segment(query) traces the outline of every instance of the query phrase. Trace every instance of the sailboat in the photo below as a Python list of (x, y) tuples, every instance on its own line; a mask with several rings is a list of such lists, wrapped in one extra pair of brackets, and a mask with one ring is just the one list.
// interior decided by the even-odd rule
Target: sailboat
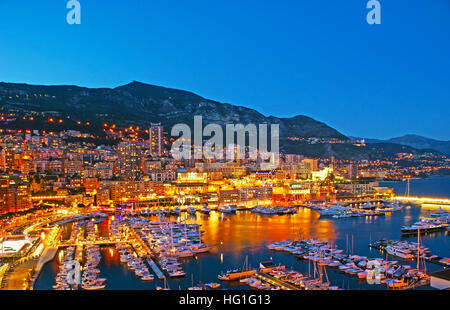
[(241, 269), (231, 270), (227, 271), (224, 275), (223, 273), (218, 276), (218, 279), (224, 281), (228, 281), (239, 280), (239, 279), (248, 277), (253, 275), (256, 274), (256, 269), (250, 269), (248, 266), (248, 256), (246, 256), (246, 257), (243, 268)]
[(199, 286), (194, 286), (193, 278), (193, 274), (191, 274), (192, 286), (187, 289), (190, 290), (203, 290), (203, 287)]
[(157, 286), (156, 289), (157, 290), (170, 290), (170, 289), (167, 284), (165, 277), (164, 280), (164, 287)]

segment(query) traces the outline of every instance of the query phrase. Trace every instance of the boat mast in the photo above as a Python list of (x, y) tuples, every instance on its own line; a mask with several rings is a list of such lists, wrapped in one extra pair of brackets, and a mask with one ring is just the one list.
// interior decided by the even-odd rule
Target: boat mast
[(354, 236), (352, 233), (352, 256), (354, 252)]
[(420, 257), (420, 253), (419, 255), (420, 251), (420, 227), (418, 230), (418, 239), (417, 254), (417, 269), (419, 272)]
[(311, 260), (312, 259), (308, 258), (308, 275), (309, 279), (311, 277), (310, 268), (310, 264)]
[(243, 271), (247, 271), (248, 269), (248, 256), (247, 254), (244, 262)]

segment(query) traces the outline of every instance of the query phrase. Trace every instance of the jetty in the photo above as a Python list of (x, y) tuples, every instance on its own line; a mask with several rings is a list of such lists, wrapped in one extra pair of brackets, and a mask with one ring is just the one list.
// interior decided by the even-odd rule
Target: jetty
[(162, 280), (166, 279), (165, 275), (163, 273), (158, 267), (154, 261), (150, 258), (147, 258), (146, 260), (149, 265), (152, 269), (158, 278), (158, 279)]

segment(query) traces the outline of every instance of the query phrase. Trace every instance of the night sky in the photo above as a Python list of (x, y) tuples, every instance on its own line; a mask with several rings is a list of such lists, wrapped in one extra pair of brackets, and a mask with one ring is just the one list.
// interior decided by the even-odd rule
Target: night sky
[(69, 25), (66, 21), (66, 0), (0, 0), (0, 81), (39, 84), (72, 84), (91, 87), (115, 87), (136, 80), (147, 83), (188, 90), (210, 99), (254, 108), (266, 115), (286, 117), (303, 114), (324, 122), (347, 135), (375, 138), (387, 138), (412, 133), (443, 140), (450, 140), (450, 0), (380, 0), (382, 7), (381, 25), (368, 25), (366, 21), (366, 0), (272, 0), (109, 0), (81, 0), (81, 25)]

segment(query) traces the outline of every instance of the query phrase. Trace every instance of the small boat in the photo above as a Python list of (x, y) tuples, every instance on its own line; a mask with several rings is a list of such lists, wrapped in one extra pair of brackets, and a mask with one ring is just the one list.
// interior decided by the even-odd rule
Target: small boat
[(219, 206), (218, 211), (222, 213), (235, 213), (236, 211), (236, 209), (234, 207), (227, 205), (223, 206)]
[(259, 285), (255, 287), (260, 290), (265, 290), (270, 288), (270, 284), (268, 283), (262, 283)]
[(204, 285), (213, 289), (216, 289), (220, 287), (221, 285), (218, 283), (208, 283)]
[(180, 270), (178, 271), (170, 272), (169, 275), (171, 277), (180, 277), (185, 276), (185, 272)]
[(205, 205), (200, 208), (200, 212), (205, 213), (203, 214), (208, 214), (210, 213), (210, 209), (206, 206)]
[(261, 285), (261, 281), (260, 280), (252, 279), (248, 281), (248, 285), (251, 287), (256, 288), (260, 285)]
[(148, 275), (144, 275), (141, 279), (143, 281), (153, 281), (154, 279), (153, 275), (149, 274)]
[(105, 288), (105, 285), (87, 285), (89, 286), (84, 286), (83, 289), (88, 290), (101, 290)]

